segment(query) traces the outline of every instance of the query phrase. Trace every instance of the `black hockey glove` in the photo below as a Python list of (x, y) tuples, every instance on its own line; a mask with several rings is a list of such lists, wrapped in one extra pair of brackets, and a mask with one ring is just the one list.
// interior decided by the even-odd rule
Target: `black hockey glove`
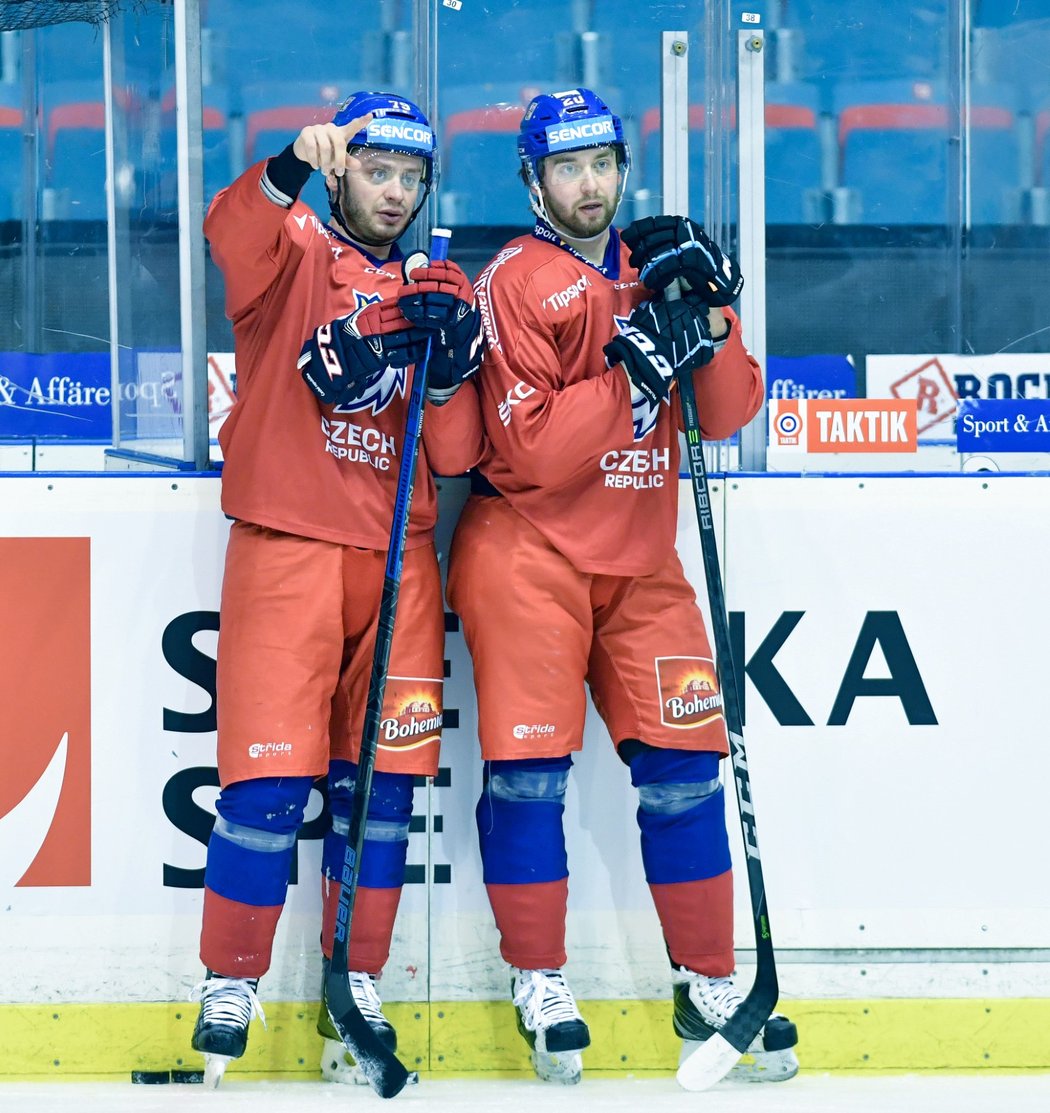
[(344, 404), (360, 398), (388, 367), (406, 367), (418, 361), (423, 352), (425, 336), (406, 321), (395, 302), (390, 301), (366, 305), (348, 316), (340, 317), (318, 328), (303, 345), (297, 364), (304, 380), (317, 397), (326, 404)]
[(463, 381), (475, 374), (481, 366), (483, 350), (483, 332), (480, 314), (475, 308), (472, 312), (473, 333), (465, 342), (449, 345), (447, 337), (452, 330), (441, 329), (432, 334), (427, 383), (427, 398), (432, 404), (441, 405), (453, 396)]
[(682, 367), (694, 368), (706, 364), (713, 357), (713, 346), (705, 309), (696, 307), (683, 300), (671, 301), (656, 300), (640, 304), (632, 312), (625, 328), (603, 348), (609, 367), (622, 362), (634, 389), (654, 405), (668, 398), (675, 373)]
[(636, 220), (622, 232), (622, 239), (631, 251), (629, 262), (638, 270), (642, 283), (655, 292), (663, 290), (675, 279), (683, 280), (711, 306), (728, 306), (740, 295), (744, 281), (737, 262), (732, 256), (724, 252), (707, 236), (702, 227), (685, 216), (655, 216)]
[[(427, 390), (428, 400), (435, 404), (441, 404), (451, 398), (461, 383), (478, 371), (483, 353), (483, 337), (481, 316), (475, 305), (473, 290), (466, 275), (456, 263), (434, 260), (422, 266), (413, 266), (398, 293), (397, 302), (406, 319), (418, 328), (430, 332), (432, 337)], [(406, 270), (414, 261), (411, 257), (406, 262)]]

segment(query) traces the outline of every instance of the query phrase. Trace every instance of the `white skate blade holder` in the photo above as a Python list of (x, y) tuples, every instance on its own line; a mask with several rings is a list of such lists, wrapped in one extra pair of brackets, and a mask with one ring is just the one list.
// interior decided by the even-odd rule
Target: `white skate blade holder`
[(716, 1033), (701, 1043), (683, 1046), (683, 1052), (687, 1051), (687, 1046), (696, 1048), (683, 1056), (676, 1074), (677, 1082), (687, 1091), (703, 1091), (713, 1086), (724, 1078), (742, 1057), (742, 1053), (735, 1048), (720, 1033)]
[(582, 1080), (582, 1055), (579, 1051), (557, 1052), (548, 1052), (534, 1048), (531, 1056), (534, 1069), (537, 1075), (542, 1081), (565, 1085), (576, 1085)]
[(206, 1089), (217, 1089), (222, 1080), (228, 1065), (232, 1057), (213, 1053), (204, 1053), (205, 1064), (203, 1084)]
[[(370, 1082), (358, 1065), (352, 1060), (352, 1056), (341, 1042), (325, 1038), (324, 1043), (321, 1071), (324, 1081), (339, 1084), (369, 1086)], [(409, 1071), (405, 1085), (419, 1084), (419, 1076), (417, 1071)]]

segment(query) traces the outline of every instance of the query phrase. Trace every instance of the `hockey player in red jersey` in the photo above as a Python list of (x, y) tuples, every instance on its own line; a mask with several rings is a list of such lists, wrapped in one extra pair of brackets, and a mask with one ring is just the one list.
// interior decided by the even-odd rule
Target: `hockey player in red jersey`
[[(208, 851), (200, 954), (207, 971), (193, 1044), (208, 1060), (209, 1080), (217, 1083), (228, 1060), (244, 1054), (250, 1016), (262, 1013), (255, 990), (266, 970), (307, 800), (315, 779), (326, 776), (332, 825), (324, 840), (322, 950), (330, 957), (338, 891), (349, 820), (413, 369), (431, 336), (426, 412), (383, 710), (383, 726), (373, 780), (349, 951), (350, 983), (360, 1011), (392, 1051), (397, 1037), (382, 1012), (375, 981), (388, 956), (404, 874), (415, 775), (436, 774), (442, 706), (444, 616), (433, 534), (437, 500), (431, 470), (458, 475), (480, 456), (482, 431), (473, 374), (481, 361), (481, 324), (470, 283), (455, 263), (433, 261), (405, 277), (398, 240), (420, 210), (435, 180), (436, 150), (432, 128), (417, 105), (392, 93), (358, 93), (327, 123), (305, 127), (283, 152), (252, 167), (212, 201), (204, 229), (225, 280), (227, 313), (233, 320), (238, 377), (238, 400), (219, 434), (224, 454), (221, 506), (233, 521), (224, 572), (217, 668), (218, 760), (222, 788)], [(317, 1028), (325, 1039), (322, 1071), (340, 1082), (356, 1077), (322, 1002)], [(332, 213), (324, 221), (297, 197), (314, 170), (324, 174)]]
[[(719, 767), (727, 742), (718, 681), (705, 625), (675, 549), (681, 413), (673, 375), (691, 368), (706, 438), (725, 439), (756, 415), (762, 396), (761, 371), (742, 343), (739, 320), (728, 306), (743, 285), (737, 266), (696, 225), (677, 217), (635, 223), (621, 235), (612, 227), (631, 159), (621, 122), (592, 91), (580, 89), (533, 98), (522, 121), (517, 148), (536, 221), (532, 233), (510, 241), (481, 272), (475, 286), (488, 346), (477, 381), (488, 444), (452, 544), (447, 595), (460, 618), (473, 661), (485, 781), (477, 815), (484, 879), (510, 971), (519, 1026), (541, 1078), (578, 1082), (590, 1034), (563, 975), (568, 871), (562, 820), (572, 752), (581, 748), (587, 687), (638, 792), (643, 864), (671, 961), (676, 1031), (686, 1043), (710, 1037), (743, 999), (733, 984), (732, 876)], [(775, 1015), (755, 1048), (755, 1077), (786, 1079), (796, 1072), (794, 1024)], [(676, 279), (685, 292), (678, 301), (655, 294)]]

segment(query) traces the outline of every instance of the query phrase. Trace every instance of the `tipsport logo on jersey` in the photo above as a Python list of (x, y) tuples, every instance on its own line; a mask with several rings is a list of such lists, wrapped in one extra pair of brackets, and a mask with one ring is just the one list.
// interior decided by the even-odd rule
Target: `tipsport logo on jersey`
[(660, 698), (662, 725), (678, 729), (692, 729), (723, 717), (723, 700), (713, 659), (698, 657), (656, 658), (656, 668)]
[(5, 774), (0, 779), (0, 887), (88, 886), (91, 881), (90, 539), (56, 538), (0, 538), (0, 560), (5, 571), (0, 591), (3, 638), (0, 648), (0, 756)]

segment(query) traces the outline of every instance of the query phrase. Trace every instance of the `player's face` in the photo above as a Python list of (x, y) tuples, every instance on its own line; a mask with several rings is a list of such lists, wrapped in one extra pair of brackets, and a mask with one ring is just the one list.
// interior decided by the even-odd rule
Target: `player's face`
[(349, 155), (347, 169), (339, 185), (339, 200), (344, 220), (351, 231), (360, 235), (362, 242), (369, 244), (390, 244), (405, 231), (417, 203), (422, 184), (424, 162), (422, 158), (384, 151), (359, 148)]
[(615, 214), (619, 176), (615, 152), (610, 146), (547, 156), (542, 165), (542, 187), (547, 212), (562, 230), (577, 238), (588, 238), (600, 234), (610, 225)]

